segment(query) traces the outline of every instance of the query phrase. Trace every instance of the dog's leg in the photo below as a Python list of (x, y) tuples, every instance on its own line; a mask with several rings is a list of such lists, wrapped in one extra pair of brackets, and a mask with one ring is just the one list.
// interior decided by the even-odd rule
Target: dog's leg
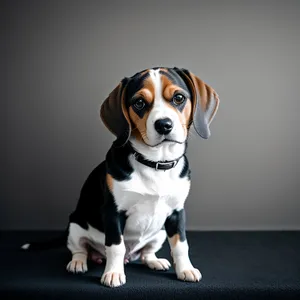
[(90, 248), (89, 253), (88, 259), (89, 259), (94, 262), (98, 264), (102, 264), (103, 260), (106, 257), (104, 256), (99, 252), (92, 249), (91, 250)]
[(171, 248), (171, 254), (173, 258), (175, 268), (178, 279), (186, 281), (191, 281), (195, 282), (200, 280), (202, 276), (198, 269), (194, 268), (189, 258), (188, 251), (189, 247), (186, 239), (185, 226), (185, 213), (184, 209), (178, 211), (176, 210), (168, 217), (165, 223), (165, 227), (167, 232), (168, 238), (169, 243)]
[(165, 240), (167, 235), (165, 230), (160, 230), (159, 232), (142, 250), (141, 260), (150, 268), (156, 270), (168, 270), (171, 265), (169, 261), (166, 259), (162, 258), (158, 258), (155, 254), (162, 246)]
[(105, 225), (105, 241), (106, 263), (105, 269), (103, 274), (101, 278), (101, 283), (107, 286), (112, 287), (116, 287), (125, 284), (126, 280), (124, 269), (124, 259), (126, 250), (123, 237), (123, 233), (125, 225), (125, 215), (118, 212), (115, 204), (113, 199), (108, 199), (104, 221)]
[(86, 245), (82, 240), (85, 236), (85, 230), (79, 226), (80, 225), (74, 223), (70, 223), (69, 230), (69, 234), (67, 244), (68, 249), (71, 251), (72, 255), (72, 260), (68, 263), (67, 268), (66, 266), (67, 271), (74, 273), (84, 273), (88, 270), (87, 265), (87, 254), (88, 254)]
[(113, 244), (110, 246), (106, 246), (106, 264), (104, 272), (101, 278), (101, 283), (107, 286), (112, 287), (116, 287), (122, 285), (126, 283), (126, 277), (124, 271), (124, 263), (125, 247), (123, 239), (121, 235), (121, 240), (119, 244)]

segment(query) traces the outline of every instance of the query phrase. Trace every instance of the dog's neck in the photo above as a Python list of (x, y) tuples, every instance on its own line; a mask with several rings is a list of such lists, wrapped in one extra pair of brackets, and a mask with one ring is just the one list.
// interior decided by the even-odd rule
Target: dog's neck
[(133, 137), (130, 137), (129, 141), (131, 144), (134, 150), (143, 155), (145, 159), (156, 162), (159, 161), (170, 161), (175, 160), (182, 156), (185, 153), (186, 149), (186, 143), (178, 144), (180, 143), (170, 142), (164, 142), (161, 144), (157, 146), (153, 147), (147, 145), (142, 142), (137, 140)]

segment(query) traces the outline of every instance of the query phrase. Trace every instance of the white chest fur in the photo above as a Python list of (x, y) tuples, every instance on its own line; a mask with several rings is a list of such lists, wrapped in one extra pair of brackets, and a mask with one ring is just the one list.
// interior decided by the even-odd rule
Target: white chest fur
[(131, 175), (130, 180), (124, 181), (118, 181), (114, 180), (113, 185), (113, 194), (118, 210), (122, 210), (126, 211), (127, 218), (124, 233), (124, 239), (126, 244), (131, 244), (135, 251), (144, 246), (146, 242), (150, 240), (162, 228), (167, 217), (171, 214), (174, 209), (182, 209), (190, 188), (190, 181), (186, 178), (180, 178), (180, 173), (184, 165), (184, 159), (181, 158), (175, 168), (166, 171), (153, 169), (137, 162), (132, 155), (129, 159), (134, 171)]

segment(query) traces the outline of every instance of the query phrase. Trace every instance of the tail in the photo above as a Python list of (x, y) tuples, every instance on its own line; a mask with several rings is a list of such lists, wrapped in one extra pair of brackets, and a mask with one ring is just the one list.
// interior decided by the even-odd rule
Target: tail
[(66, 245), (67, 241), (68, 233), (68, 228), (66, 231), (59, 236), (54, 238), (42, 241), (27, 243), (21, 246), (21, 249), (26, 251), (31, 250), (45, 250), (49, 249), (56, 248)]

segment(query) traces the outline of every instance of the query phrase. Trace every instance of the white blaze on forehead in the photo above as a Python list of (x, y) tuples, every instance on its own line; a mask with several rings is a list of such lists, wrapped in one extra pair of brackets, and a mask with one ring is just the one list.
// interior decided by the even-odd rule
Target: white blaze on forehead
[(162, 97), (162, 87), (161, 74), (159, 73), (160, 69), (155, 69), (157, 70), (151, 69), (149, 72), (150, 77), (152, 80), (154, 87), (155, 94), (154, 101), (154, 107), (162, 106), (164, 105)]

